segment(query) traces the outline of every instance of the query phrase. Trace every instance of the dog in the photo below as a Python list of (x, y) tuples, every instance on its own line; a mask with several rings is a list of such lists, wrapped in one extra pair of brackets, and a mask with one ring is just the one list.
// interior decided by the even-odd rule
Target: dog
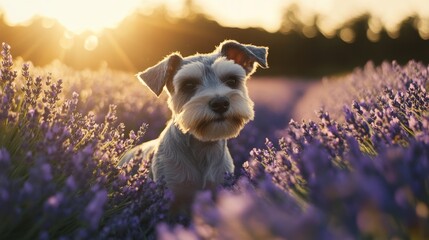
[(184, 205), (192, 201), (196, 191), (206, 189), (213, 189), (223, 182), (225, 173), (232, 173), (234, 169), (233, 161), (227, 146), (227, 139), (236, 137), (247, 123), (254, 118), (253, 102), (249, 97), (246, 82), (250, 75), (254, 73), (257, 67), (268, 68), (267, 60), (268, 48), (246, 44), (242, 44), (233, 40), (225, 40), (212, 53), (192, 55), (184, 58), (178, 53), (172, 53), (157, 64), (136, 75), (139, 80), (144, 84), (158, 97), (165, 88), (168, 95), (167, 105), (172, 112), (172, 119), (168, 122), (166, 127), (157, 139), (144, 143), (128, 151), (121, 159), (119, 164), (123, 165), (129, 162), (140, 150), (143, 154), (143, 159), (151, 159), (151, 177), (155, 182), (162, 177), (174, 195), (173, 205), (180, 209)]

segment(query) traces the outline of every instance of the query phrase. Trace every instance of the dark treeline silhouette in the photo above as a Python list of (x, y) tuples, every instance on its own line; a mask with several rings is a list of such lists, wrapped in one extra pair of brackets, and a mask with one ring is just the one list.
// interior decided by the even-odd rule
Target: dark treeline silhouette
[(58, 23), (49, 28), (43, 27), (43, 19), (35, 20), (31, 25), (10, 27), (4, 23), (3, 16), (0, 20), (0, 41), (6, 42), (11, 45), (14, 56), (21, 56), (25, 59), (42, 66), (49, 63), (55, 59), (59, 59), (66, 64), (76, 69), (89, 68), (98, 68), (102, 62), (106, 62), (111, 68), (129, 71), (138, 71), (150, 66), (161, 60), (163, 56), (175, 51), (179, 51), (185, 56), (199, 52), (203, 53), (212, 51), (216, 45), (225, 39), (235, 39), (241, 42), (262, 45), (270, 47), (269, 63), (270, 69), (259, 73), (266, 75), (280, 75), (310, 77), (316, 77), (341, 73), (363, 65), (370, 60), (379, 63), (384, 60), (397, 60), (400, 64), (412, 59), (429, 63), (429, 42), (422, 39), (412, 25), (412, 18), (404, 23), (397, 39), (390, 38), (387, 33), (381, 32), (380, 39), (377, 43), (369, 41), (366, 36), (368, 17), (363, 17), (352, 25), (356, 36), (353, 43), (345, 43), (339, 37), (325, 38), (320, 32), (314, 38), (307, 38), (299, 31), (292, 31), (287, 34), (279, 33), (269, 33), (261, 29), (250, 28), (246, 29), (223, 27), (201, 15), (195, 14), (185, 19), (171, 19), (162, 8), (149, 16), (137, 14), (130, 15), (115, 29), (108, 29), (98, 34), (99, 42), (98, 47), (92, 51), (88, 51), (83, 48), (85, 39), (92, 33), (84, 33), (73, 38), (73, 45), (67, 50), (63, 49), (59, 43), (64, 34), (64, 30)]

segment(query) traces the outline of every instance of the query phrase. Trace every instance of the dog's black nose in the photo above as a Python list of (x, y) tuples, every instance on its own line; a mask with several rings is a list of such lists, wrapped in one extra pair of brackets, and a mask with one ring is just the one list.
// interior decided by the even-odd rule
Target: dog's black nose
[(212, 110), (217, 113), (221, 114), (225, 112), (229, 109), (230, 103), (228, 99), (229, 98), (223, 97), (216, 97), (211, 100), (210, 99), (209, 105)]

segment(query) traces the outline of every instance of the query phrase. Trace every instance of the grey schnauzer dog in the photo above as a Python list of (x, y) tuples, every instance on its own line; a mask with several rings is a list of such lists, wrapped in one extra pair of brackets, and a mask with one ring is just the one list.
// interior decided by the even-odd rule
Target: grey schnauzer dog
[(142, 151), (144, 159), (151, 160), (151, 177), (156, 181), (163, 176), (168, 188), (176, 195), (173, 204), (179, 206), (191, 202), (195, 191), (202, 189), (212, 189), (223, 182), (225, 173), (231, 173), (234, 169), (233, 160), (228, 149), (226, 140), (237, 136), (248, 121), (253, 120), (254, 114), (253, 108), (254, 104), (249, 97), (246, 82), (249, 76), (254, 73), (258, 65), (264, 68), (268, 67), (267, 62), (268, 48), (251, 45), (242, 44), (232, 40), (227, 40), (220, 44), (213, 53), (205, 54), (197, 54), (183, 58), (179, 53), (173, 53), (157, 64), (137, 74), (138, 79), (143, 83), (158, 97), (165, 88), (168, 94), (168, 106), (172, 112), (172, 118), (158, 138), (131, 149), (121, 158), (120, 165), (127, 163), (136, 155), (138, 151)]

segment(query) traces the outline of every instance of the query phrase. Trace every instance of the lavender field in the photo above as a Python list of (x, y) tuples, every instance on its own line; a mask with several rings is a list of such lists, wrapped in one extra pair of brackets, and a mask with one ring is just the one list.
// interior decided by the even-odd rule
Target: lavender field
[(117, 163), (124, 152), (139, 143), (156, 137), (163, 128), (170, 113), (165, 104), (166, 95), (156, 98), (129, 73), (114, 71), (105, 66), (96, 71), (76, 71), (57, 61), (41, 69), (12, 56), (13, 48), (3, 43), (1, 53), (0, 94), (0, 239), (358, 239), (429, 239), (429, 94), (429, 66), (412, 61), (401, 67), (395, 62), (386, 62), (376, 67), (371, 62), (349, 74), (324, 79), (315, 83), (288, 82), (265, 78), (250, 80), (250, 94), (256, 104), (256, 118), (246, 126), (238, 138), (228, 141), (236, 166), (234, 175), (225, 175), (226, 183), (218, 189), (215, 197), (209, 192), (200, 192), (193, 205), (192, 217), (169, 218), (167, 214), (172, 195), (162, 182), (153, 182), (148, 176), (148, 162), (140, 169), (137, 163), (145, 160), (138, 156), (128, 166), (118, 167)]

